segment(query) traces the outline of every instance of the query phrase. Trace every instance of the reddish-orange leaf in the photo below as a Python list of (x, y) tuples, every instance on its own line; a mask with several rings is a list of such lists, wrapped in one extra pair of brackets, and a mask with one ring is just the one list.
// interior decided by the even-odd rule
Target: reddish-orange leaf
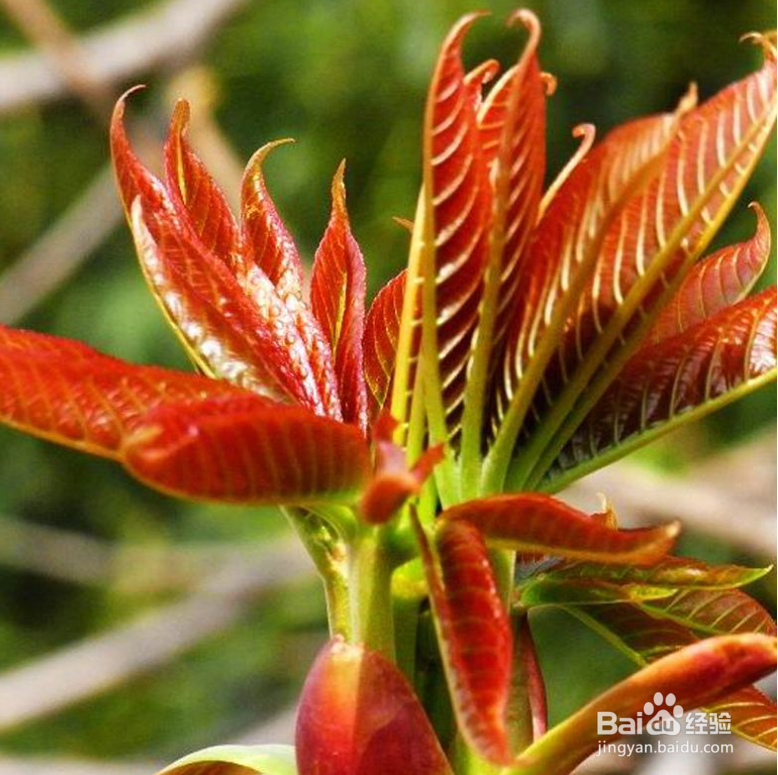
[(296, 733), (296, 755), (300, 775), (452, 775), (434, 731), (412, 688), (399, 670), (378, 652), (334, 638), (320, 653), (305, 683), (298, 713)]
[(666, 307), (661, 311), (646, 337), (644, 345), (652, 345), (686, 330), (723, 309), (742, 300), (746, 297), (765, 268), (770, 255), (771, 240), (769, 223), (761, 207), (753, 203), (757, 219), (757, 231), (751, 239), (722, 249), (703, 259), (694, 266)]
[[(510, 324), (509, 336), (502, 374), (497, 375), (501, 392), (496, 409), (499, 418), (505, 414), (517, 391), (526, 392), (523, 409), (525, 413), (530, 392), (534, 392), (560, 337), (566, 329), (566, 319), (575, 315), (580, 293), (594, 269), (606, 228), (626, 194), (638, 186), (666, 147), (678, 126), (678, 114), (665, 113), (630, 122), (615, 129), (589, 152), (595, 129), (586, 124), (576, 131), (583, 136), (580, 161), (571, 171), (549, 203), (528, 245), (515, 312)], [(567, 377), (564, 370), (559, 377), (552, 371), (545, 379), (553, 385)], [(532, 381), (527, 383), (527, 372), (532, 367)]]
[(420, 492), (422, 486), (431, 474), (436, 464), (442, 460), (443, 454), (442, 446), (433, 447), (426, 450), (411, 468), (408, 463), (405, 451), (393, 442), (392, 435), (398, 423), (389, 414), (382, 414), (374, 425), (372, 431), (372, 439), (374, 450), (374, 474), (364, 491), (360, 500), (359, 511), (361, 517), (370, 524), (380, 524), (389, 520), (403, 505), (409, 497)]
[[(641, 666), (700, 640), (689, 629), (671, 620), (655, 618), (656, 614), (649, 614), (636, 605), (618, 604), (601, 606), (578, 607), (571, 611), (576, 616), (599, 632)], [(776, 703), (753, 685), (738, 690), (703, 708), (707, 713), (728, 713), (731, 719), (731, 729), (734, 734), (771, 750), (776, 750)]]
[(147, 414), (123, 446), (124, 463), (130, 472), (151, 486), (173, 494), (203, 499), (247, 503), (277, 503), (297, 505), (331, 500), (352, 502), (369, 476), (369, 458), (366, 442), (357, 428), (327, 418), (319, 417), (300, 407), (284, 406), (259, 396), (241, 395), (219, 397), (191, 403), (161, 407)]
[(691, 589), (681, 589), (671, 596), (660, 599), (647, 601), (642, 605), (649, 611), (681, 623), (698, 632), (709, 634), (735, 634), (749, 632), (776, 635), (775, 622), (765, 609), (754, 599), (739, 589)]
[(761, 384), (776, 370), (776, 289), (772, 288), (724, 309), (681, 333), (639, 350), (604, 394), (562, 451), (550, 476), (551, 482), (559, 475), (566, 480), (607, 462), (696, 416), (705, 413)]
[(237, 225), (224, 195), (190, 145), (186, 138), (190, 112), (189, 103), (180, 99), (176, 104), (171, 121), (170, 129), (165, 149), (165, 168), (167, 189), (171, 196), (172, 201), (182, 219), (188, 221), (206, 248), (231, 267), (238, 261), (239, 239)]
[(651, 712), (646, 711), (645, 704), (658, 693), (665, 697), (672, 693), (676, 704), (688, 710), (711, 705), (775, 670), (776, 654), (776, 639), (760, 635), (739, 635), (711, 638), (681, 649), (656, 661), (602, 694), (554, 728), (524, 753), (517, 764), (530, 764), (545, 775), (558, 775), (571, 772), (579, 762), (595, 751), (602, 740), (612, 741), (618, 735), (598, 733), (598, 713), (613, 713), (619, 719), (635, 718), (642, 712), (644, 726), (663, 708), (655, 704)]
[(515, 484), (535, 486), (596, 401), (602, 396), (671, 292), (706, 247), (741, 192), (773, 128), (776, 108), (776, 66), (774, 45), (760, 37), (765, 53), (765, 64), (759, 71), (730, 86), (682, 118), (679, 130), (668, 149), (656, 176), (626, 203), (606, 232), (594, 276), (582, 297), (578, 314), (571, 318), (557, 370), (547, 381), (538, 412), (551, 403), (552, 408), (532, 442), (525, 445), (509, 479)]
[(121, 195), (127, 210), (144, 274), (160, 305), (195, 362), (209, 375), (227, 379), (249, 389), (282, 398), (295, 399), (321, 413), (324, 408), (305, 348), (292, 321), (267, 278), (255, 267), (249, 278), (250, 299), (228, 267), (200, 238), (187, 210), (177, 209), (163, 186), (139, 161), (128, 141), (123, 125), (124, 101), (123, 97), (115, 108), (111, 128), (112, 153)]
[(475, 525), (482, 533), (489, 544), (518, 551), (592, 560), (610, 564), (627, 564), (650, 565), (667, 553), (679, 531), (679, 524), (675, 522), (653, 528), (627, 529), (611, 529), (586, 514), (552, 497), (537, 493), (499, 495), (468, 502), (449, 508), (442, 513), (441, 519), (445, 521), (466, 520)]
[[(130, 94), (137, 90), (137, 87), (124, 93), (114, 107), (110, 128), (110, 143), (114, 169), (120, 194), (126, 215), (130, 219), (130, 211), (133, 203), (139, 196), (144, 207), (159, 217), (178, 219), (177, 213), (163, 185), (141, 162), (135, 154), (125, 131), (124, 120), (126, 101)], [(149, 225), (153, 235), (156, 239), (155, 221), (151, 221)]]
[(321, 414), (323, 408), (305, 351), (294, 327), (266, 276), (257, 269), (253, 278), (255, 282), (249, 299), (228, 268), (211, 253), (194, 237), (179, 229), (175, 220), (151, 213), (148, 218), (139, 198), (133, 206), (131, 223), (138, 253), (144, 273), (161, 306), (197, 362), (207, 373), (259, 393), (295, 400)]
[(318, 322), (312, 313), (304, 297), (303, 268), (294, 240), (283, 222), (267, 189), (262, 170), (262, 165), (269, 152), (280, 145), (292, 141), (282, 140), (265, 145), (256, 152), (247, 165), (243, 178), (241, 194), (241, 237), (245, 268), (244, 276), (237, 278), (251, 294), (252, 277), (257, 274), (265, 274), (275, 289), (275, 293), (289, 311), (308, 354), (308, 358), (328, 415), (336, 419), (342, 418), (341, 407), (331, 348)]
[[(363, 341), (365, 378), (369, 391), (370, 415), (375, 418), (385, 405), (392, 381), (404, 298), (406, 270), (388, 282), (377, 294), (366, 317)], [(418, 353), (418, 341), (413, 351)]]
[(486, 168), (481, 154), (479, 132), (471, 84), (467, 84), (461, 58), (463, 38), (479, 14), (470, 14), (460, 20), (446, 38), (436, 66), (428, 96), (425, 123), (425, 194), (434, 235), (435, 309), (424, 314), (434, 315), (437, 334), (437, 347), (443, 404), (449, 429), (458, 425), (472, 338), (477, 324), (483, 272), (488, 254), (488, 227), (490, 215), (490, 188)]
[(367, 393), (363, 364), (363, 339), (365, 324), (366, 271), (362, 253), (351, 232), (346, 203), (346, 196), (343, 178), (345, 166), (342, 162), (335, 176), (332, 187), (332, 210), (330, 220), (315, 257), (311, 287), (311, 308), (327, 338), (334, 357), (335, 371), (338, 383), (344, 421), (356, 424), (366, 433), (368, 420)]
[(546, 150), (545, 146), (547, 85), (540, 68), (537, 51), (540, 35), (540, 22), (531, 12), (522, 9), (512, 18), (528, 27), (530, 37), (519, 62), (492, 90), (479, 113), (478, 120), (485, 163), (493, 165), (491, 171), (494, 188), (494, 230), (492, 234), (492, 250), (499, 249), (499, 258), (494, 269), (499, 280), (497, 298), (496, 320), (491, 343), (495, 367), (501, 350), (501, 344), (510, 320), (515, 315), (518, 299), (520, 272), (528, 240), (537, 220), (546, 166)]
[(265, 145), (254, 153), (246, 167), (243, 178), (241, 193), (241, 232), (246, 259), (254, 263), (266, 273), (284, 301), (290, 296), (303, 300), (303, 269), (301, 260), (292, 236), (286, 227), (266, 187), (262, 166), (268, 154), (277, 147), (293, 141), (279, 140)]
[(79, 342), (0, 326), (0, 421), (26, 432), (91, 453), (119, 459), (124, 439), (150, 409), (169, 403), (196, 400), (218, 395), (251, 395), (225, 382), (156, 367), (132, 365), (98, 352)]
[(507, 764), (511, 759), (506, 722), (507, 703), (512, 675), (512, 642), (509, 618), (498, 593), (483, 539), (479, 531), (472, 523), (462, 520), (450, 520), (439, 523), (435, 536), (436, 553), (440, 563), (440, 572), (422, 527), (416, 522), (416, 528), (452, 701), (459, 723), (460, 730), (468, 743), (487, 759), (496, 763)]

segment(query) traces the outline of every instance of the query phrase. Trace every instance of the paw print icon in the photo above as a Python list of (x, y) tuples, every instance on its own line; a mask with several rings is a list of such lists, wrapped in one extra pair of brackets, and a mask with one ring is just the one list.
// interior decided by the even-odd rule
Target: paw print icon
[(658, 691), (653, 698), (653, 702), (646, 702), (643, 709), (646, 717), (653, 716), (646, 726), (646, 733), (653, 735), (678, 735), (682, 729), (679, 720), (683, 715), (684, 711), (680, 705), (676, 705), (676, 696), (670, 692), (665, 696)]

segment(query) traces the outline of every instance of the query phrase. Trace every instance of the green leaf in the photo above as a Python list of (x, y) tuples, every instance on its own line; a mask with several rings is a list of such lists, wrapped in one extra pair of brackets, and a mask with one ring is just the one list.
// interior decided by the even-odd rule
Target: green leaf
[(532, 607), (546, 605), (555, 605), (611, 603), (659, 599), (668, 597), (676, 592), (673, 588), (648, 586), (640, 584), (613, 584), (601, 581), (567, 581), (542, 578), (522, 586), (517, 592), (518, 599), (523, 607)]
[(158, 775), (251, 775), (297, 775), (294, 747), (279, 745), (246, 746), (224, 745), (207, 748), (182, 758), (162, 770)]
[(648, 567), (616, 566), (590, 562), (569, 562), (561, 563), (543, 574), (544, 578), (556, 580), (604, 581), (613, 584), (633, 586), (637, 585), (660, 586), (677, 588), (682, 587), (716, 589), (728, 589), (749, 584), (766, 575), (773, 568), (750, 568), (733, 565), (719, 565), (713, 566), (691, 559), (668, 556), (661, 559), (655, 564)]
[(685, 423), (695, 420), (775, 379), (776, 373), (776, 291), (774, 287), (722, 310), (682, 332), (637, 351), (592, 409), (562, 450), (543, 484), (544, 489), (559, 489), (577, 478), (603, 466)]

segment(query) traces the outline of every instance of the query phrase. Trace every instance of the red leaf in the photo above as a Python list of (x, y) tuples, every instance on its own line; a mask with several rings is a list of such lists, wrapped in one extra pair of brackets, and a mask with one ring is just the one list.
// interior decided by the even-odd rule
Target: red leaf
[(268, 280), (260, 270), (248, 268), (248, 289), (252, 295), (251, 300), (224, 262), (202, 242), (188, 209), (175, 207), (161, 183), (142, 165), (134, 153), (125, 134), (123, 120), (125, 96), (117, 103), (111, 125), (111, 141), (115, 167), (123, 200), (129, 216), (144, 274), (161, 307), (197, 364), (208, 374), (230, 380), (243, 387), (280, 398), (294, 399), (318, 412), (324, 409), (305, 349), (290, 318)]
[(391, 519), (411, 496), (420, 493), (422, 486), (431, 474), (434, 468), (443, 458), (443, 450), (441, 445), (426, 450), (411, 468), (408, 464), (405, 451), (392, 441), (392, 434), (398, 423), (389, 415), (384, 413), (374, 425), (372, 439), (375, 452), (375, 472), (360, 501), (359, 514), (369, 524), (381, 524)]
[(0, 326), (0, 421), (26, 432), (91, 453), (119, 459), (123, 441), (148, 411), (162, 405), (220, 395), (252, 395), (223, 382), (161, 368), (132, 365), (100, 353), (79, 342)]
[(461, 733), (472, 747), (488, 760), (500, 764), (507, 764), (511, 761), (506, 723), (506, 712), (512, 673), (512, 642), (508, 615), (498, 593), (482, 536), (474, 525), (464, 520), (441, 521), (436, 531), (435, 544), (440, 563), (441, 573), (437, 568), (435, 558), (422, 528), (417, 522), (416, 527), (448, 682)]
[(546, 109), (547, 85), (538, 63), (537, 50), (540, 37), (540, 24), (535, 15), (526, 10), (520, 10), (511, 18), (526, 26), (531, 35), (519, 62), (491, 91), (478, 117), (484, 159), (487, 164), (492, 163), (495, 223), (499, 233), (492, 233), (492, 240), (500, 246), (501, 254), (496, 270), (500, 279), (496, 315), (496, 323), (492, 336), (493, 367), (497, 367), (497, 359), (502, 353), (501, 344), (511, 318), (515, 316), (519, 295), (520, 273), (528, 240), (537, 221), (546, 164)]
[(480, 14), (469, 14), (460, 19), (446, 38), (437, 63), (428, 95), (425, 122), (425, 194), (434, 235), (435, 309), (428, 312), (435, 317), (441, 388), (446, 419), (450, 430), (458, 426), (472, 337), (477, 325), (483, 273), (488, 253), (488, 226), (491, 194), (486, 168), (481, 154), (479, 132), (471, 86), (466, 83), (461, 57), (462, 39)]
[[(372, 417), (376, 417), (385, 405), (390, 388), (395, 365), (395, 359), (399, 334), (405, 288), (406, 271), (404, 270), (389, 282), (377, 293), (366, 318), (363, 342), (365, 378), (368, 386)], [(418, 352), (418, 341), (414, 347), (414, 352)], [(413, 384), (412, 377), (409, 383)]]
[[(498, 377), (503, 380), (496, 410), (499, 418), (505, 414), (517, 390), (533, 392), (541, 377), (545, 376), (547, 396), (568, 374), (551, 361), (551, 374), (543, 374), (566, 326), (567, 318), (576, 316), (580, 294), (594, 269), (606, 229), (626, 193), (638, 185), (677, 129), (678, 115), (667, 113), (640, 119), (617, 127), (589, 152), (595, 128), (585, 124), (576, 131), (584, 138), (579, 161), (554, 195), (537, 226), (527, 250), (514, 316), (510, 323), (509, 336), (503, 371)], [(545, 396), (541, 390), (537, 399), (542, 407)], [(525, 377), (531, 367), (533, 386)]]
[[(132, 149), (124, 127), (124, 117), (127, 98), (140, 87), (136, 87), (124, 93), (115, 105), (110, 126), (110, 143), (114, 169), (120, 194), (128, 221), (133, 203), (139, 196), (145, 209), (162, 217), (177, 219), (176, 211), (163, 185), (140, 161)], [(158, 236), (154, 229), (155, 221), (150, 226), (154, 238)]]
[(677, 335), (641, 349), (631, 358), (617, 378), (596, 404), (562, 451), (550, 475), (552, 479), (602, 456), (597, 462), (601, 465), (689, 419), (691, 413), (700, 414), (737, 397), (750, 386), (755, 386), (776, 368), (776, 289), (772, 288), (724, 309)]
[[(607, 230), (593, 278), (581, 299), (578, 313), (570, 320), (563, 350), (554, 377), (547, 381), (537, 411), (552, 407), (535, 439), (523, 446), (521, 463), (514, 464), (513, 486), (535, 487), (572, 434), (623, 366), (652, 320), (707, 245), (739, 195), (761, 153), (774, 125), (776, 106), (775, 49), (761, 38), (767, 59), (762, 69), (725, 89), (681, 119), (680, 128), (669, 147), (656, 176), (626, 202)], [(560, 376), (565, 388), (559, 390)]]
[(338, 381), (344, 421), (357, 424), (365, 433), (367, 428), (367, 390), (363, 367), (363, 339), (365, 324), (366, 271), (361, 251), (351, 232), (347, 210), (343, 178), (345, 167), (343, 162), (336, 173), (332, 187), (332, 210), (329, 223), (316, 253), (311, 286), (311, 302), (313, 313), (325, 332), (334, 356), (335, 372)]
[(207, 250), (211, 251), (229, 266), (233, 267), (238, 259), (239, 241), (237, 225), (224, 195), (186, 139), (190, 110), (188, 102), (180, 100), (176, 103), (165, 148), (165, 168), (167, 189), (174, 205), (182, 220), (186, 220), (194, 230)]
[[(255, 283), (250, 300), (227, 267), (197, 241), (179, 230), (175, 221), (152, 214), (148, 219), (137, 199), (132, 214), (132, 228), (143, 270), (161, 305), (195, 360), (208, 374), (225, 379), (253, 391), (281, 398), (291, 398), (320, 413), (323, 408), (304, 348), (265, 275), (258, 269), (251, 278)], [(278, 334), (285, 330), (291, 342)], [(155, 241), (152, 230), (158, 235)]]
[(380, 654), (335, 638), (320, 653), (305, 683), (299, 708), (296, 735), (297, 761), (300, 775), (451, 775), (451, 771), (428, 719), (412, 688), (397, 668)]
[(255, 267), (267, 276), (276, 293), (289, 312), (305, 347), (316, 382), (328, 415), (336, 419), (342, 418), (340, 398), (331, 349), (319, 324), (305, 300), (303, 292), (304, 285), (302, 264), (293, 239), (282, 220), (267, 190), (261, 166), (269, 152), (280, 145), (292, 141), (282, 140), (265, 145), (256, 152), (247, 165), (242, 182), (241, 231), (246, 276), (239, 279), (250, 293), (252, 270), (248, 267)]
[(464, 503), (445, 510), (440, 518), (446, 522), (463, 520), (471, 523), (479, 529), (489, 544), (517, 551), (585, 559), (611, 564), (651, 565), (668, 552), (679, 531), (679, 524), (675, 522), (653, 528), (622, 530), (609, 528), (590, 516), (544, 494), (527, 494), (494, 496)]
[[(666, 619), (658, 619), (634, 605), (591, 606), (584, 609), (576, 608), (572, 613), (589, 625), (594, 621), (596, 630), (611, 640), (616, 637), (618, 647), (639, 664), (644, 665), (688, 645), (697, 642), (698, 638), (686, 627)], [(732, 693), (705, 707), (705, 711), (711, 713), (729, 713), (732, 724), (732, 732), (745, 739), (772, 750), (776, 750), (776, 703), (755, 687), (750, 685)], [(606, 628), (606, 633), (602, 633), (602, 627)]]
[(352, 502), (367, 479), (369, 467), (368, 450), (364, 440), (357, 428), (315, 415), (300, 407), (283, 406), (258, 396), (220, 397), (192, 403), (162, 407), (147, 414), (124, 445), (125, 464), (131, 472), (149, 485), (170, 493), (203, 499), (247, 503), (279, 503), (297, 505), (333, 500)]
[(646, 713), (644, 705), (657, 693), (674, 695), (676, 704), (687, 710), (709, 705), (775, 670), (776, 652), (775, 639), (759, 635), (739, 635), (713, 638), (688, 646), (649, 665), (604, 693), (558, 725), (525, 752), (517, 764), (531, 764), (545, 775), (558, 775), (571, 772), (579, 762), (595, 751), (602, 740), (612, 741), (617, 735), (598, 734), (598, 713), (611, 712), (621, 719), (634, 718), (642, 712), (644, 725), (662, 709), (655, 705), (652, 713)]
[(757, 231), (750, 240), (726, 247), (703, 259), (694, 266), (666, 307), (661, 311), (646, 337), (644, 346), (657, 344), (662, 340), (683, 332), (729, 306), (744, 300), (763, 271), (769, 259), (771, 242), (769, 223), (760, 205), (753, 204), (757, 219)]

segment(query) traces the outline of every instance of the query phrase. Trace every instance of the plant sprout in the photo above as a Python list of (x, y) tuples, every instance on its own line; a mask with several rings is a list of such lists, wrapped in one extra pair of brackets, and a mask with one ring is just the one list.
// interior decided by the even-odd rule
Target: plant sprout
[[(460, 57), (464, 38), (480, 14), (461, 18), (444, 41), (430, 84), (423, 129), (423, 171), (406, 268), (365, 305), (365, 263), (347, 216), (344, 164), (334, 174), (331, 216), (314, 259), (308, 294), (300, 255), (268, 192), (261, 166), (281, 140), (257, 150), (244, 172), (239, 219), (187, 140), (188, 104), (177, 103), (164, 152), (165, 180), (156, 179), (134, 154), (123, 125), (127, 94), (116, 103), (110, 142), (120, 191), (145, 279), (199, 373), (131, 365), (68, 339), (0, 327), (0, 419), (10, 426), (118, 462), (147, 485), (180, 497), (282, 507), (317, 565), (326, 593), (331, 639), (319, 654), (301, 695), (295, 750), (278, 746), (210, 748), (171, 765), (169, 773), (298, 775), (565, 775), (598, 748), (597, 714), (606, 711), (631, 721), (658, 713), (650, 698), (671, 693), (682, 708), (730, 715), (733, 734), (775, 749), (775, 703), (751, 684), (775, 668), (775, 626), (766, 611), (739, 588), (768, 572), (733, 565), (715, 566), (670, 555), (679, 524), (622, 530), (612, 506), (586, 514), (554, 497), (570, 482), (776, 378), (776, 289), (749, 295), (770, 257), (770, 228), (757, 203), (753, 237), (709, 254), (706, 250), (745, 186), (770, 136), (776, 113), (775, 35), (748, 35), (764, 51), (763, 67), (700, 104), (692, 87), (674, 110), (624, 123), (597, 141), (591, 124), (574, 129), (581, 146), (553, 183), (544, 190), (546, 103), (557, 84), (539, 63), (540, 23), (522, 9), (510, 18), (529, 33), (518, 62), (502, 74), (492, 59), (467, 72)], [(550, 729), (532, 622), (536, 608), (559, 607), (595, 630), (635, 662), (640, 669)]]

